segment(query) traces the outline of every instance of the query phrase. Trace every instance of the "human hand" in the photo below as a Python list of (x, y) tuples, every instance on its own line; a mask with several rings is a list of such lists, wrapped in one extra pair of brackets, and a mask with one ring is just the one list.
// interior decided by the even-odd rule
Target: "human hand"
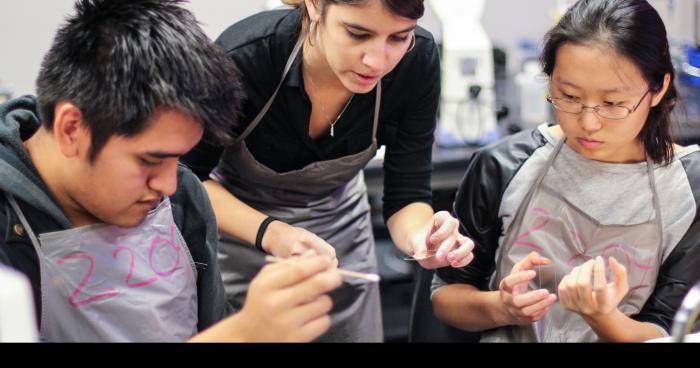
[(334, 267), (338, 267), (338, 262), (335, 249), (329, 244), (318, 236), (303, 228), (292, 226), (281, 221), (277, 220), (270, 223), (262, 239), (262, 247), (268, 253), (276, 257), (283, 258), (297, 257), (311, 250), (317, 255), (324, 256), (332, 260)]
[(413, 256), (424, 269), (434, 269), (449, 266), (456, 268), (463, 267), (469, 264), (474, 258), (472, 252), (474, 245), (474, 241), (459, 233), (459, 221), (453, 217), (448, 212), (442, 211), (435, 214), (430, 221), (424, 228), (417, 231), (411, 238), (412, 258)]
[(616, 310), (618, 306), (629, 290), (626, 268), (612, 257), (609, 258), (609, 264), (614, 276), (614, 282), (608, 283), (606, 279), (606, 270), (603, 258), (599, 256), (573, 269), (570, 274), (565, 276), (561, 281), (558, 288), (558, 293), (562, 306), (568, 310), (573, 311), (585, 317), (596, 318), (607, 315)]
[(331, 298), (326, 294), (342, 284), (341, 276), (336, 272), (331, 261), (325, 257), (309, 256), (308, 252), (295, 260), (287, 262), (266, 265), (252, 281), (242, 310), (238, 315), (242, 324), (246, 341), (253, 342), (307, 342), (313, 340), (329, 329), (331, 322), (328, 314), (332, 307)]
[(504, 317), (503, 325), (526, 325), (539, 320), (548, 312), (552, 304), (556, 302), (557, 296), (554, 294), (550, 294), (548, 290), (542, 289), (528, 292), (528, 282), (536, 277), (536, 272), (533, 270), (536, 266), (547, 265), (552, 262), (548, 259), (541, 256), (536, 252), (532, 252), (522, 260), (514, 265), (509, 275), (502, 279), (499, 285), (500, 298), (502, 303), (502, 310)]

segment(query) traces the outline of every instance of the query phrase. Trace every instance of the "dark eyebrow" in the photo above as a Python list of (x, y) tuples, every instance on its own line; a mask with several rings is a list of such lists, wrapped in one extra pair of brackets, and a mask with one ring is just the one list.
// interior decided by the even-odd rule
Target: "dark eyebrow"
[[(576, 89), (580, 89), (582, 88), (573, 83), (562, 79), (560, 78), (555, 78), (555, 80), (561, 84), (569, 86)], [(618, 88), (612, 88), (610, 89), (603, 89), (599, 90), (600, 92), (607, 93), (623, 93), (626, 91), (625, 90)]]
[(560, 78), (554, 78), (555, 81), (561, 84), (569, 86), (576, 89), (581, 89), (580, 87), (573, 83), (562, 79)]
[(153, 158), (160, 159), (174, 158), (178, 158), (184, 155), (184, 153), (174, 153), (168, 152), (156, 151), (154, 152), (146, 152), (145, 155)]
[(600, 90), (601, 92), (606, 93), (625, 93), (626, 91), (622, 89), (618, 88), (614, 88), (612, 89), (606, 89)]
[[(374, 31), (360, 25), (356, 24), (343, 22), (343, 23), (346, 27), (354, 29), (360, 31), (372, 34), (378, 33)], [(399, 34), (409, 32), (414, 30), (418, 27), (415, 25), (413, 26), (401, 31), (393, 33), (394, 34)]]

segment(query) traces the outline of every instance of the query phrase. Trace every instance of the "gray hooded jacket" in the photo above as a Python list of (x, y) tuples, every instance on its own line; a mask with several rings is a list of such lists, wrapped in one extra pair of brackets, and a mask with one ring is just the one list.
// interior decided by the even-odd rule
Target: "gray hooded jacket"
[[(34, 134), (40, 126), (35, 97), (25, 96), (0, 105), (0, 262), (18, 270), (28, 277), (33, 287), (37, 316), (41, 316), (40, 275), (37, 255), (26, 232), (16, 225), (21, 223), (6, 199), (6, 193), (14, 196), (36, 234), (70, 229), (72, 225), (54, 199), (35, 168), (22, 142)], [(187, 244), (198, 270), (197, 288), (198, 300), (198, 329), (201, 331), (227, 316), (231, 310), (225, 299), (224, 289), (217, 261), (217, 231), (215, 219), (208, 197), (199, 180), (187, 169), (182, 166), (178, 168), (178, 190), (170, 199), (172, 204), (175, 221)]]

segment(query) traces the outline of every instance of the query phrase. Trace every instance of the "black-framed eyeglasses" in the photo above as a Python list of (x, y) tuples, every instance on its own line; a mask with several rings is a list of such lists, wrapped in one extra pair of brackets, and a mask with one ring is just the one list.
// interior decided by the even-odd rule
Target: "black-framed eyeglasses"
[(552, 97), (551, 95), (547, 97), (547, 101), (553, 105), (555, 109), (568, 113), (579, 114), (586, 108), (591, 109), (600, 117), (605, 119), (618, 120), (624, 119), (636, 111), (651, 90), (649, 88), (636, 105), (631, 109), (625, 106), (611, 105), (607, 105), (587, 106), (582, 103), (569, 99)]

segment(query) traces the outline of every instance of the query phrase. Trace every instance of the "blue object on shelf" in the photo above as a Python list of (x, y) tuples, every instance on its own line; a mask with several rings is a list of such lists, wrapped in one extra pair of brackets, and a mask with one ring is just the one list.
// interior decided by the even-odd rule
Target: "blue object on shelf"
[(700, 87), (700, 49), (693, 47), (687, 47), (687, 63), (684, 63), (683, 68), (683, 75), (688, 82), (693, 85)]

